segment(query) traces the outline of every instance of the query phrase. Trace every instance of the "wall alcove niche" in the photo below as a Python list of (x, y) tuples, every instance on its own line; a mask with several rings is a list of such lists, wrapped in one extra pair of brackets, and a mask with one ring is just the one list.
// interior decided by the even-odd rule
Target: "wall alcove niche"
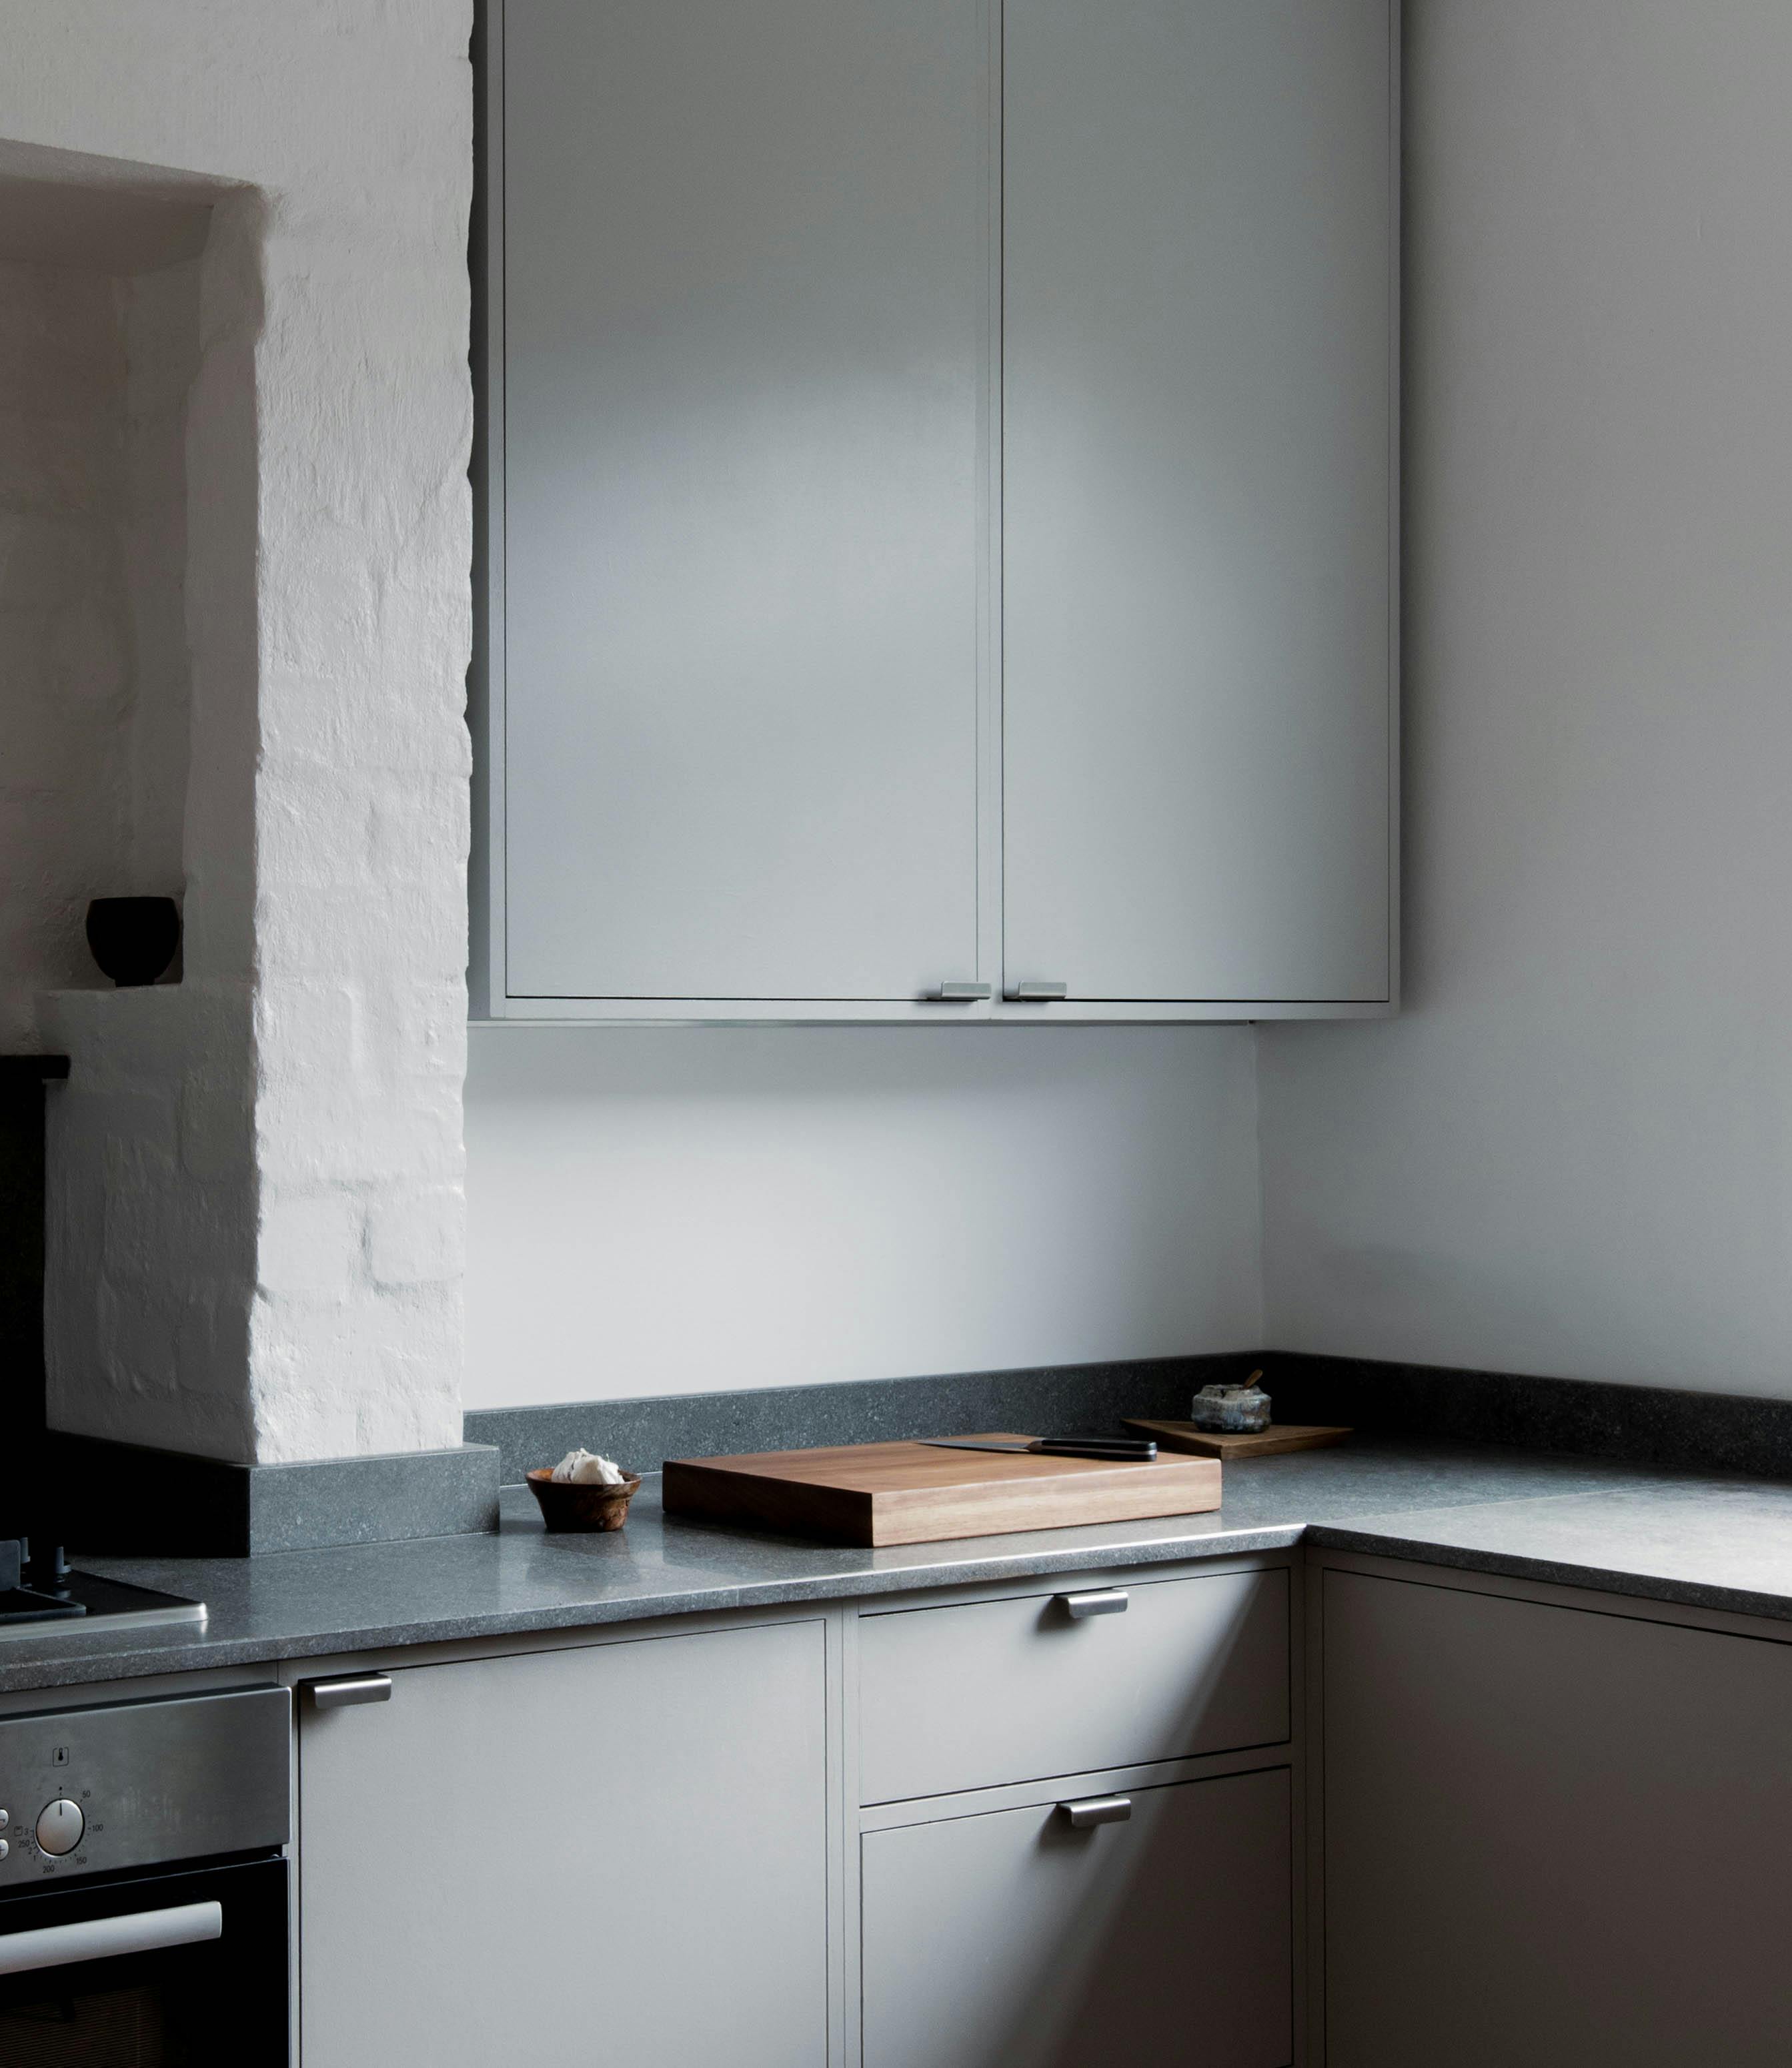
[(102, 986), (82, 934), (86, 902), (95, 895), (183, 892), (183, 828), (189, 755), (190, 665), (185, 620), (186, 405), (199, 360), (200, 258), (209, 225), (209, 202), (25, 176), (0, 157), (0, 685), (3, 685), (8, 866), (0, 881), (0, 967), (5, 971), (0, 1041), (14, 1048), (33, 1040), (38, 993)]
[[(47, 1117), (45, 1339), (50, 1427), (143, 1437), (165, 1431), (170, 1402), (192, 1397), (187, 1432), (228, 1453), (243, 1439), (205, 1406), (208, 1372), (242, 1364), (247, 1317), (244, 1189), (253, 1183), (247, 1097), (253, 876), (252, 740), (256, 463), (252, 355), (258, 317), (259, 197), (200, 175), (0, 141), (0, 1052), (50, 1048), (72, 1056), (71, 1083), (51, 1097)], [(169, 894), (184, 905), (184, 950), (160, 985), (116, 991), (95, 966), (83, 934), (87, 902), (106, 894)]]

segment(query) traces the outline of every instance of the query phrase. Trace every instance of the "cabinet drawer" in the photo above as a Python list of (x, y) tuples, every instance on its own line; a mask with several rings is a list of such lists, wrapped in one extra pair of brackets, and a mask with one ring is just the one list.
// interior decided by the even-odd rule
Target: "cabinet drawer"
[[(1065, 2063), (1197, 2063), (1201, 2068), (1281, 2068), (1291, 2058), (1291, 1860), (1289, 1772), (1280, 1769), (1132, 1792), (1128, 1821), (1078, 1830), (1056, 1802), (868, 1834), (861, 1839), (863, 2068), (1063, 2068)], [(1202, 1946), (1225, 1949), (1211, 1989), (1177, 1985), (1195, 1970)]]
[(1290, 1735), (1289, 1575), (1285, 1569), (1127, 1584), (1123, 1611), (1077, 1616), (1078, 1584), (1024, 1598), (863, 1615), (859, 1622), (862, 1801), (886, 1801), (1283, 1742)]

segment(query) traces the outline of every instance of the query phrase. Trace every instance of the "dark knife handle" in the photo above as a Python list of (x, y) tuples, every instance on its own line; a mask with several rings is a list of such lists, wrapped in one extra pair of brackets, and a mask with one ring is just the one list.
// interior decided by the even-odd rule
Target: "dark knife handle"
[(1071, 1438), (1039, 1439), (1030, 1447), (1036, 1452), (1045, 1455), (1085, 1457), (1119, 1462), (1150, 1462), (1157, 1457), (1157, 1444), (1152, 1439), (1132, 1438)]

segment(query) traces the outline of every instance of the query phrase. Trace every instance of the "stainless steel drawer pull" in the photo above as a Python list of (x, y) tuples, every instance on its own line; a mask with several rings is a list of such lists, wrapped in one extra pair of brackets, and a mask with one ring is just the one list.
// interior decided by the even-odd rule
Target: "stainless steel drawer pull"
[(1132, 1798), (1124, 1795), (1111, 1795), (1060, 1803), (1058, 1807), (1066, 1815), (1071, 1827), (1079, 1830), (1128, 1821), (1132, 1813)]
[(1016, 984), (1013, 988), (1005, 992), (1005, 998), (1012, 1002), (1045, 1003), (1065, 1000), (1067, 997), (1067, 984), (1063, 982), (1029, 981)]
[(1129, 1606), (1129, 1592), (1122, 1589), (1107, 1589), (1075, 1594), (1064, 1594), (1054, 1597), (1071, 1618), (1079, 1620), (1097, 1616), (1124, 1613)]
[(394, 1685), (389, 1675), (380, 1674), (338, 1680), (310, 1683), (313, 1705), (319, 1709), (327, 1709), (387, 1701), (392, 1697)]
[(222, 1936), (222, 1907), (217, 1900), (207, 1902), (0, 1935), (0, 1976), (24, 1974), (52, 1967), (144, 1953), (217, 1940)]
[(923, 1002), (954, 1003), (977, 1002), (989, 999), (992, 994), (992, 986), (984, 983), (951, 981), (941, 983), (936, 993), (930, 994)]

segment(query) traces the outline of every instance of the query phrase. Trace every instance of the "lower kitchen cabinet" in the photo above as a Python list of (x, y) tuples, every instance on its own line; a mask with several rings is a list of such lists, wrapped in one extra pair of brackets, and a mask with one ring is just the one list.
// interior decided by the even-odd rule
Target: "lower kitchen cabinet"
[(335, 1709), (300, 1701), (300, 1962), (303, 2068), (490, 2068), (498, 2062), (627, 2060), (632, 2068), (823, 2068), (827, 2054), (825, 1625), (819, 1620), (687, 1633), (393, 1671), (390, 1700)]
[(859, 1618), (862, 1799), (875, 1803), (1283, 1743), (1290, 1739), (1290, 1588), (1285, 1569), (1133, 1581), (1092, 1597), (1112, 1613), (1079, 1614), (1091, 1598), (1075, 1586), (1042, 1594), (864, 1614)]
[(1128, 1819), (1075, 1829), (1064, 1804), (1079, 1798), (1076, 1786), (1031, 1805), (869, 1831), (861, 1838), (863, 2068), (1283, 2068), (1291, 2058), (1291, 1776), (1283, 1769), (1130, 1789)]
[(1792, 1645), (1617, 1612), (1598, 1612), (1426, 1582), (1329, 1569), (1323, 1578), (1323, 1769), (1325, 2005), (1327, 2068), (1782, 2068), (1792, 2056)]

